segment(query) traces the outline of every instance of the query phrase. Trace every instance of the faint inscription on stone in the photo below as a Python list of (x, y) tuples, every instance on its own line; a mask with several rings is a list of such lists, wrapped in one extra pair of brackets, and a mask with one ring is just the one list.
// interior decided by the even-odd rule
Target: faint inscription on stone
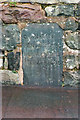
[(63, 32), (62, 30), (57, 24), (49, 23), (37, 24), (38, 23), (34, 24), (28, 24), (28, 25), (22, 32), (22, 46), (23, 62), (23, 66), (24, 80), (24, 84), (26, 84), (30, 86), (56, 86), (60, 85), (62, 78), (62, 72), (63, 68), (62, 57), (63, 48), (62, 41)]

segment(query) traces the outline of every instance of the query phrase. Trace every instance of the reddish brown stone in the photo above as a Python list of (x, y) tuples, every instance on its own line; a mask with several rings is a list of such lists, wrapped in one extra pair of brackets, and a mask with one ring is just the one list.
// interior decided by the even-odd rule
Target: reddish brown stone
[(2, 15), (2, 21), (5, 23), (9, 23), (7, 24), (12, 23), (17, 23), (17, 21), (14, 16), (8, 15)]
[(33, 4), (27, 4), (29, 3), (25, 4), (17, 4), (16, 7), (10, 7), (9, 5), (5, 6), (3, 6), (3, 10), (2, 14), (3, 12), (2, 19), (5, 23), (17, 23), (15, 22), (23, 20), (24, 22), (24, 20), (27, 21), (25, 20), (37, 21), (45, 18), (45, 13), (43, 9), (42, 9), (40, 5), (36, 4), (32, 5)]

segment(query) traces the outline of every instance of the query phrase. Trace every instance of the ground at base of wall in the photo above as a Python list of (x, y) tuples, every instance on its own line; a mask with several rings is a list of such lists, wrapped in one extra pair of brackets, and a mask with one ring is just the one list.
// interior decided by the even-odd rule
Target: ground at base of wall
[(2, 117), (5, 118), (54, 118), (52, 119), (58, 118), (62, 118), (61, 120), (65, 118), (72, 118), (72, 120), (78, 118), (78, 106), (79, 108), (78, 101), (78, 91), (77, 89), (73, 89), (73, 90), (61, 88), (59, 89), (55, 88), (49, 89), (44, 88), (39, 89), (33, 88), (35, 89), (24, 87), (15, 87), (7, 86), (9, 87), (3, 86), (2, 89), (2, 97), (3, 101), (2, 110)]

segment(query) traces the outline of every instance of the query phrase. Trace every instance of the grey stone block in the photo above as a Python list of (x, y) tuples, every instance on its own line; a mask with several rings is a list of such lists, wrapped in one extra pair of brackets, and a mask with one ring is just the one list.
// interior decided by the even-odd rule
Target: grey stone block
[(66, 36), (65, 41), (68, 47), (75, 50), (80, 50), (80, 36), (79, 32), (74, 32), (72, 33), (68, 33)]
[(56, 24), (50, 23), (46, 23), (42, 24), (28, 24), (26, 28), (22, 31), (22, 44), (23, 62), (23, 66), (24, 80), (24, 84), (26, 84), (30, 86), (57, 86), (61, 84), (62, 76), (63, 66), (62, 59), (63, 49), (62, 40), (63, 32), (61, 28)]
[(78, 56), (71, 54), (73, 55), (66, 55), (64, 59), (65, 59), (66, 62), (64, 63), (66, 67), (66, 69), (70, 69), (71, 70), (77, 68), (79, 65), (79, 60)]
[(45, 10), (47, 14), (47, 16), (63, 16), (61, 15), (66, 16), (74, 16), (74, 6), (72, 5), (55, 5), (57, 6), (53, 5), (51, 6), (49, 6), (45, 8)]
[(16, 48), (18, 43), (20, 43), (20, 32), (18, 26), (15, 24), (11, 24), (7, 25), (3, 25), (2, 28), (2, 48), (5, 50), (10, 51)]
[(70, 18), (66, 21), (64, 30), (72, 30), (70, 31), (74, 32), (78, 29), (78, 25), (77, 21), (76, 23), (74, 19)]

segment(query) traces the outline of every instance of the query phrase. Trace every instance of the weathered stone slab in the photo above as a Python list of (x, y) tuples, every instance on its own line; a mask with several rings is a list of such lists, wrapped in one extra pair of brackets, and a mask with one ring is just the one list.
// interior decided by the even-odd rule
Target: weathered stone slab
[(62, 40), (63, 32), (61, 28), (56, 24), (50, 23), (46, 23), (42, 24), (28, 24), (26, 28), (22, 31), (22, 44), (23, 62), (23, 66), (24, 80), (24, 84), (26, 84), (30, 86), (56, 86), (60, 85), (60, 83), (62, 79), (62, 74), (63, 66), (62, 59), (63, 49)]
[(63, 16), (61, 15), (66, 16), (74, 16), (74, 6), (72, 5), (51, 5), (53, 6), (49, 6), (45, 8), (45, 10), (47, 14), (47, 16)]
[(20, 32), (18, 26), (14, 24), (8, 24), (10, 25), (6, 25), (2, 26), (2, 49), (10, 51), (16, 48), (17, 46), (18, 43), (19, 45), (20, 41)]

